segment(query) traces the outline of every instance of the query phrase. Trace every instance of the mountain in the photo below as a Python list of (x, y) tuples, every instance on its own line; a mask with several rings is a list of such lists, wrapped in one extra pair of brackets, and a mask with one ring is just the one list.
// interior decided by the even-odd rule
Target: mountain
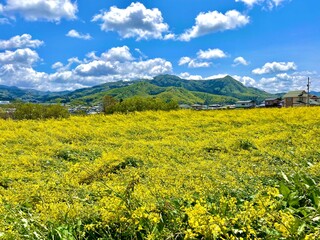
[[(238, 99), (230, 97), (205, 93), (186, 90), (185, 88), (179, 87), (160, 87), (150, 83), (151, 82), (146, 80), (132, 83), (130, 85), (124, 86), (118, 88), (114, 88), (104, 91), (86, 95), (77, 93), (75, 97), (73, 93), (70, 93), (68, 96), (70, 102), (77, 103), (91, 103), (96, 104), (100, 102), (104, 95), (109, 95), (119, 100), (136, 96), (145, 97), (155, 97), (160, 98), (166, 100), (171, 100), (186, 104), (201, 103), (207, 102), (208, 103), (225, 103), (234, 102)], [(103, 89), (108, 89), (105, 85)], [(82, 98), (77, 96), (82, 95)]]
[(20, 99), (30, 101), (30, 100), (44, 102), (61, 102), (77, 104), (95, 104), (100, 103), (104, 95), (109, 95), (119, 99), (123, 99), (135, 96), (150, 97), (156, 97), (168, 100), (174, 100), (183, 103), (191, 104), (196, 103), (233, 103), (239, 100), (254, 100), (261, 101), (266, 98), (273, 97), (273, 95), (255, 88), (245, 87), (243, 84), (229, 76), (223, 78), (208, 80), (185, 80), (173, 75), (161, 75), (150, 80), (122, 81), (107, 83), (88, 88), (79, 89), (71, 92), (62, 92), (58, 93), (46, 92), (41, 92), (33, 90), (24, 90), (14, 87), (5, 87), (0, 86), (0, 100), (7, 100)]
[(209, 93), (219, 95), (229, 96), (243, 100), (251, 99), (252, 100), (260, 100), (270, 96), (271, 94), (261, 90), (254, 88), (250, 87), (246, 87), (241, 83), (230, 76), (227, 76), (223, 78), (214, 79), (210, 80), (185, 80), (173, 75), (161, 75), (156, 77), (152, 80), (150, 82), (155, 85), (164, 87), (173, 86), (178, 87), (182, 87), (190, 91), (193, 91)]
[(315, 95), (319, 97), (320, 97), (320, 92), (312, 91), (310, 91), (310, 94)]
[(56, 98), (62, 96), (63, 96), (68, 93), (68, 91), (60, 92), (47, 92), (39, 91), (31, 89), (21, 89), (17, 87), (0, 85), (0, 101), (9, 101), (20, 100), (30, 102), (44, 102), (51, 98)]

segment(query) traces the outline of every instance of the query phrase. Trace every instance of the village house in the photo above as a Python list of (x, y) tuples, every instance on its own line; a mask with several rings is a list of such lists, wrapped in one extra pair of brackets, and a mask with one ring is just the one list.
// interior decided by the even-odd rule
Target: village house
[(180, 103), (179, 108), (184, 109), (191, 109), (191, 106), (187, 104), (181, 104)]
[(249, 101), (237, 101), (235, 105), (236, 108), (254, 108), (256, 105), (255, 101), (251, 100), (247, 100)]
[(194, 105), (191, 105), (192, 109), (197, 110), (206, 110), (207, 109), (207, 105), (196, 104), (192, 104)]
[[(308, 99), (308, 95), (306, 91), (302, 90), (299, 90), (295, 91), (291, 91), (286, 94), (283, 96), (284, 102), (284, 107), (290, 107), (307, 106)], [(313, 95), (309, 95), (309, 105), (312, 106), (320, 106), (320, 102), (318, 97)]]
[(265, 107), (282, 107), (282, 102), (281, 98), (267, 98), (269, 99), (265, 99)]
[(212, 110), (221, 109), (221, 105), (219, 104), (212, 104), (208, 106), (208, 110)]

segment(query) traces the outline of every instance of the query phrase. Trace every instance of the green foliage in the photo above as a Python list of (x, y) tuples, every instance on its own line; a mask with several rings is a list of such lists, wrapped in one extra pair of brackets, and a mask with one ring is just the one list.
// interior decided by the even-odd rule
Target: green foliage
[(112, 113), (112, 110), (117, 103), (116, 99), (115, 99), (112, 97), (108, 95), (106, 95), (103, 99), (103, 111), (106, 113)]
[(320, 218), (320, 192), (319, 179), (317, 181), (309, 175), (302, 173), (297, 173), (289, 177), (288, 178), (286, 174), (282, 173), (284, 180), (280, 182), (279, 187), (279, 192), (283, 195), (282, 202), (282, 208), (291, 214), (295, 217), (295, 224), (291, 227), (290, 232), (294, 236), (298, 239), (302, 235), (310, 233), (315, 232), (319, 230)]
[(266, 98), (271, 96), (271, 94), (255, 88), (246, 87), (241, 83), (230, 76), (227, 76), (223, 78), (208, 80), (188, 80), (180, 79), (179, 77), (170, 75), (161, 75), (156, 77), (152, 80), (150, 82), (155, 85), (163, 87), (173, 86), (176, 87), (182, 87), (186, 89), (186, 90), (199, 92), (219, 95), (233, 97), (242, 100), (246, 100), (250, 99), (255, 100), (263, 100)]
[(105, 97), (109, 100), (108, 101), (104, 101), (104, 109), (106, 114), (111, 114), (116, 112), (121, 113), (125, 113), (139, 111), (139, 112), (143, 111), (152, 110), (160, 110), (167, 111), (180, 108), (177, 102), (171, 101), (167, 102), (161, 99), (157, 98), (151, 98), (135, 97), (126, 99), (117, 103), (116, 103), (109, 97)]
[(16, 110), (13, 114), (13, 119), (21, 120), (24, 119), (39, 119), (58, 118), (65, 118), (69, 117), (69, 114), (68, 110), (64, 107), (60, 105), (46, 105), (27, 103), (19, 103), (15, 105), (14, 105)]

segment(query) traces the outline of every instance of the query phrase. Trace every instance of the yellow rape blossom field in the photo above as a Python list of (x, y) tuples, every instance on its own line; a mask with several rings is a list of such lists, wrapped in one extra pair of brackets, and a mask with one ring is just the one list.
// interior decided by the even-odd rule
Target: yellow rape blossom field
[(183, 110), (167, 112), (146, 112), (121, 115), (73, 117), (59, 120), (26, 120), (22, 121), (0, 120), (0, 239), (285, 239), (320, 239), (320, 194), (319, 190), (320, 170), (320, 108), (292, 108), (288, 109), (267, 109), (212, 111), (195, 111)]

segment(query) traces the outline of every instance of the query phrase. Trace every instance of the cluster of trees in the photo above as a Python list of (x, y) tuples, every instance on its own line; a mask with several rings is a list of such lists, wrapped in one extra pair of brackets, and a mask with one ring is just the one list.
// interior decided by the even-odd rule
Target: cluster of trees
[(162, 99), (158, 98), (154, 98), (136, 97), (128, 98), (124, 100), (119, 101), (114, 98), (110, 96), (105, 96), (103, 100), (103, 109), (106, 114), (119, 113), (125, 113), (138, 111), (155, 110), (160, 110), (167, 111), (172, 110), (180, 108), (179, 107), (178, 103), (174, 101), (166, 101)]
[(45, 105), (29, 103), (14, 103), (0, 109), (0, 118), (4, 118), (5, 119), (9, 118), (18, 120), (27, 119), (39, 119), (60, 118), (66, 118), (70, 116), (68, 110), (64, 107), (60, 105)]

